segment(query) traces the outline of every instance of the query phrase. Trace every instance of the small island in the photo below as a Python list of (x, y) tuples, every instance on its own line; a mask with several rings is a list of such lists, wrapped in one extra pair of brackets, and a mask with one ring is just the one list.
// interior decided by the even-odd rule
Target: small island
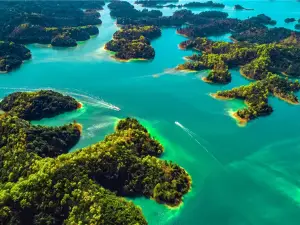
[(121, 60), (138, 59), (142, 59), (147, 60), (155, 58), (155, 52), (150, 44), (150, 40), (161, 36), (161, 31), (158, 27), (154, 26), (125, 26), (118, 31), (113, 35), (114, 39), (105, 44), (105, 49), (116, 53), (114, 57)]
[(209, 1), (205, 2), (190, 2), (183, 5), (183, 7), (190, 8), (225, 8), (225, 5), (221, 3), (216, 3), (212, 1)]
[[(174, 207), (179, 206), (183, 197), (191, 189), (191, 178), (185, 170), (175, 163), (159, 159), (164, 150), (162, 145), (151, 137), (150, 133), (136, 119), (128, 118), (119, 121), (113, 133), (106, 136), (104, 140), (92, 145), (74, 152), (65, 152), (77, 142), (79, 133), (77, 124), (72, 124), (54, 128), (41, 126), (34, 126), (16, 114), (6, 113), (0, 117), (1, 128), (0, 133), (0, 156), (2, 160), (0, 177), (3, 184), (0, 189), (6, 198), (1, 197), (2, 221), (6, 224), (16, 224), (27, 223), (35, 225), (42, 224), (46, 221), (53, 221), (57, 224), (112, 224), (116, 225), (133, 224), (147, 225), (147, 222), (142, 213), (141, 209), (122, 197), (144, 196), (153, 199), (159, 203)], [(24, 105), (19, 97), (13, 103), (16, 108)], [(31, 104), (36, 100), (30, 99)]]
[(300, 84), (298, 81), (294, 82), (290, 81), (272, 73), (268, 73), (265, 79), (251, 83), (251, 84), (225, 91), (219, 91), (215, 94), (212, 95), (216, 98), (225, 99), (241, 99), (245, 101), (247, 108), (236, 111), (233, 115), (240, 123), (244, 123), (248, 121), (252, 120), (261, 116), (265, 116), (271, 114), (273, 111), (272, 107), (268, 103), (268, 96), (272, 95), (277, 97), (289, 103), (298, 105), (299, 101), (295, 93), (300, 90)]
[(8, 72), (14, 69), (19, 67), (23, 62), (25, 60), (27, 60), (31, 58), (31, 51), (24, 46), (19, 44), (16, 44), (13, 42), (0, 41), (0, 71), (4, 72)]
[(296, 21), (296, 19), (294, 18), (287, 18), (283, 21), (285, 21), (285, 23), (292, 23)]
[(40, 90), (42, 91), (30, 92), (16, 92), (9, 95), (4, 98), (0, 103), (0, 109), (10, 114), (26, 120), (39, 120), (43, 118), (48, 118), (53, 117), (59, 114), (72, 111), (78, 109), (82, 105), (73, 98), (51, 90)]
[(245, 8), (242, 6), (238, 4), (234, 6), (234, 9), (237, 10), (253, 10), (255, 9)]

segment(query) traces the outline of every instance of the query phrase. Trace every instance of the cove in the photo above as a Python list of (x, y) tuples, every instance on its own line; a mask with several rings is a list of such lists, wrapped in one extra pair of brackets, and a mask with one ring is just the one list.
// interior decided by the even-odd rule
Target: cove
[[(191, 192), (185, 196), (184, 203), (179, 209), (170, 209), (151, 200), (142, 198), (131, 199), (140, 206), (149, 224), (177, 224), (239, 225), (282, 224), (293, 225), (300, 223), (299, 206), (299, 163), (300, 137), (297, 132), (300, 126), (300, 122), (297, 117), (300, 111), (299, 106), (293, 106), (274, 98), (270, 102), (274, 108), (274, 114), (251, 122), (245, 128), (238, 127), (228, 112), (245, 106), (239, 101), (219, 101), (210, 97), (208, 93), (232, 88), (249, 82), (236, 71), (232, 72), (233, 78), (230, 84), (223, 86), (209, 85), (200, 80), (206, 73), (175, 73), (173, 67), (184, 62), (184, 58), (193, 52), (178, 50), (178, 44), (186, 38), (177, 35), (174, 28), (163, 28), (161, 37), (151, 42), (156, 52), (155, 60), (147, 62), (118, 62), (111, 58), (109, 53), (103, 50), (104, 45), (118, 28), (109, 14), (107, 6), (101, 13), (102, 24), (99, 28), (99, 35), (71, 49), (51, 48), (44, 45), (28, 45), (34, 59), (24, 63), (21, 68), (11, 73), (0, 75), (0, 98), (14, 91), (50, 88), (71, 95), (83, 103), (83, 108), (75, 112), (64, 114), (54, 118), (35, 122), (36, 124), (59, 125), (75, 120), (83, 125), (83, 136), (77, 146), (72, 151), (99, 141), (107, 134), (112, 132), (115, 124), (119, 119), (129, 116), (137, 118), (149, 129), (150, 133), (164, 145), (165, 151), (163, 158), (174, 161), (186, 169), (192, 177), (193, 182)], [(284, 19), (293, 15), (300, 17), (300, 2), (284, 1), (243, 1), (238, 3), (254, 10), (237, 12), (232, 9), (236, 1), (219, 1), (226, 5), (225, 10), (232, 17), (243, 19), (263, 12), (277, 21), (277, 25), (292, 28), (291, 24), (285, 24)], [(162, 9), (165, 15), (170, 15), (175, 9)], [(193, 9), (194, 13), (208, 9)], [(226, 35), (217, 40), (229, 40)]]

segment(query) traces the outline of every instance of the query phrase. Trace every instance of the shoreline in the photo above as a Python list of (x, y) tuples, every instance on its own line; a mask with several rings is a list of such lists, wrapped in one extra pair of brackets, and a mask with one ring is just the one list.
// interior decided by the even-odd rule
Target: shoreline
[(215, 83), (207, 79), (207, 77), (202, 77), (201, 80), (206, 83), (213, 84)]
[(238, 117), (237, 111), (235, 112), (231, 112), (229, 113), (232, 118), (235, 119), (238, 125), (238, 126), (243, 127), (245, 127), (249, 121), (249, 120), (242, 118), (239, 116)]
[(295, 102), (290, 101), (292, 100), (286, 99), (277, 94), (273, 94), (274, 96), (287, 103), (293, 105), (299, 105), (300, 104), (298, 101), (297, 103)]
[(244, 74), (246, 73), (243, 73), (241, 67), (239, 71), (239, 72), (241, 75), (241, 76), (250, 81), (255, 81), (255, 79), (251, 78)]
[(80, 133), (81, 134), (82, 134), (83, 128), (82, 124), (75, 122), (74, 123), (74, 127), (78, 129)]
[(188, 192), (184, 193), (181, 198), (180, 202), (177, 204), (173, 204), (169, 205), (169, 204), (163, 202), (159, 202), (155, 199), (153, 199), (157, 202), (165, 205), (168, 209), (172, 210), (176, 210), (182, 207), (184, 203), (183, 198), (184, 196), (192, 191), (192, 179), (190, 175), (186, 170), (181, 167), (186, 173), (188, 175), (187, 179), (188, 177), (188, 182), (189, 188)]
[(105, 45), (101, 48), (104, 50), (108, 52), (112, 55), (111, 57), (117, 61), (121, 62), (125, 62), (140, 61), (149, 61), (153, 59), (136, 58), (126, 59), (122, 59), (115, 57), (116, 52), (108, 50), (106, 47), (106, 45)]
[(217, 95), (216, 93), (210, 93), (209, 95), (213, 98), (219, 100), (232, 100), (235, 98), (231, 98)]
[(77, 109), (81, 109), (83, 107), (83, 103), (82, 103), (78, 101), (77, 105)]

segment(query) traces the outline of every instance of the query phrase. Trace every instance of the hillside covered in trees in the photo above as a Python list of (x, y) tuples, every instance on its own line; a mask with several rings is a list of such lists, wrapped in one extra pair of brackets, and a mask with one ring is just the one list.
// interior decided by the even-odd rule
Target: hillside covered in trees
[(13, 43), (15, 42), (1, 41), (0, 42), (0, 71), (7, 72), (19, 67), (22, 64), (23, 60), (27, 60), (31, 58), (31, 53), (29, 49), (28, 50), (25, 46), (18, 44)]
[(293, 44), (294, 40), (293, 37), (291, 37), (280, 43), (264, 44), (253, 44), (242, 42), (233, 43), (221, 42), (214, 42), (204, 38), (196, 38), (181, 43), (180, 46), (183, 49), (194, 49), (202, 52), (202, 55), (195, 55), (188, 58), (190, 61), (178, 66), (177, 69), (199, 70), (212, 69), (212, 72), (205, 78), (208, 80), (215, 83), (226, 83), (230, 82), (229, 68), (241, 67), (240, 71), (245, 76), (250, 79), (260, 80), (265, 78), (269, 72), (278, 73), (283, 73), (289, 76), (296, 77), (300, 76), (299, 67), (300, 69), (300, 49), (297, 45)]
[(113, 35), (113, 40), (109, 41), (105, 46), (105, 50), (106, 49), (117, 53), (114, 56), (118, 59), (128, 60), (129, 59), (153, 59), (155, 55), (155, 51), (150, 44), (150, 40), (161, 36), (161, 31), (158, 27), (154, 26), (124, 26), (118, 31)]
[[(0, 224), (40, 224), (101, 224), (105, 225), (130, 224), (148, 224), (142, 214), (141, 209), (121, 196), (143, 196), (154, 199), (158, 202), (172, 206), (176, 206), (181, 203), (183, 195), (189, 191), (191, 183), (190, 178), (186, 171), (176, 164), (158, 158), (163, 152), (163, 147), (158, 141), (154, 140), (145, 128), (135, 119), (129, 118), (119, 121), (113, 133), (106, 136), (104, 140), (90, 146), (71, 153), (65, 153), (78, 142), (81, 127), (76, 123), (55, 128), (31, 125), (26, 119), (31, 119), (31, 117), (19, 118), (24, 114), (19, 113), (20, 106), (24, 106), (24, 100), (31, 106), (36, 100), (36, 96), (45, 95), (54, 95), (58, 98), (38, 98), (39, 106), (54, 106), (48, 102), (62, 102), (62, 97), (49, 91), (41, 91), (33, 93), (22, 93), (12, 94), (3, 100), (12, 111), (1, 115), (0, 144)], [(40, 113), (45, 117), (49, 114)], [(43, 107), (38, 109), (43, 112)]]
[(89, 40), (90, 36), (99, 33), (98, 29), (95, 25), (101, 25), (100, 14), (97, 10), (103, 9), (104, 1), (30, 1), (30, 5), (27, 1), (12, 1), (8, 2), (2, 2), (0, 9), (0, 26), (1, 30), (0, 35), (0, 40), (11, 41), (18, 43), (25, 44), (32, 43), (51, 44), (54, 46), (59, 46), (66, 47), (75, 46), (77, 41)]

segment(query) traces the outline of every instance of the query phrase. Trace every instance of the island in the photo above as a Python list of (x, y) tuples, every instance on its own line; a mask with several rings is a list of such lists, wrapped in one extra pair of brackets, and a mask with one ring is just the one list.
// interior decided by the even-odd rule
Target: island
[[(136, 119), (128, 118), (119, 121), (113, 133), (106, 136), (104, 140), (82, 149), (72, 152), (62, 154), (63, 151), (56, 151), (55, 157), (49, 153), (56, 149), (64, 148), (65, 143), (69, 147), (75, 144), (70, 139), (70, 135), (74, 135), (74, 125), (66, 125), (62, 127), (53, 128), (29, 125), (29, 122), (17, 116), (6, 113), (0, 117), (1, 128), (0, 132), (1, 184), (0, 188), (1, 196), (1, 219), (4, 224), (22, 224), (27, 223), (35, 225), (42, 224), (99, 224), (112, 225), (135, 224), (146, 225), (147, 222), (142, 213), (141, 209), (123, 197), (143, 196), (153, 199), (159, 203), (175, 207), (182, 203), (182, 197), (191, 189), (191, 178), (185, 170), (175, 163), (159, 159), (164, 150), (162, 145), (156, 140), (152, 138), (150, 133)], [(50, 146), (47, 151), (39, 152), (45, 145)], [(53, 143), (52, 135), (58, 141)], [(16, 106), (19, 101), (15, 101)]]
[(53, 44), (53, 46), (57, 46), (66, 47), (75, 46), (75, 42), (88, 40), (91, 35), (95, 35), (99, 32), (96, 25), (101, 25), (100, 14), (97, 10), (102, 9), (105, 1), (53, 1), (49, 2), (45, 1), (32, 1), (30, 5), (26, 2), (16, 1), (14, 2), (6, 2), (2, 4), (1, 11), (3, 19), (1, 19), (0, 24), (1, 31), (0, 40), (11, 41), (21, 44), (37, 43), (44, 44)]
[(111, 17), (118, 18), (136, 19), (143, 18), (157, 18), (162, 16), (162, 12), (158, 10), (152, 10), (144, 9), (140, 11), (140, 10), (135, 9), (133, 5), (128, 2), (124, 1), (113, 1), (107, 5), (110, 10), (110, 13)]
[(296, 19), (294, 18), (287, 18), (283, 21), (285, 21), (285, 23), (291, 23), (296, 21)]
[(238, 4), (234, 6), (234, 9), (237, 10), (253, 10), (255, 9), (245, 8), (242, 6)]
[(224, 4), (220, 3), (216, 3), (212, 1), (209, 1), (205, 2), (190, 2), (183, 5), (183, 7), (190, 8), (204, 8), (202, 7), (209, 8), (224, 8), (225, 6)]
[(289, 103), (298, 105), (299, 101), (295, 93), (300, 90), (300, 84), (298, 81), (294, 82), (290, 81), (272, 73), (268, 73), (265, 79), (257, 81), (241, 87), (234, 88), (231, 90), (219, 91), (211, 96), (221, 99), (241, 99), (245, 101), (247, 108), (237, 110), (232, 116), (237, 119), (239, 123), (243, 124), (258, 117), (268, 115), (272, 113), (273, 111), (272, 107), (268, 103), (268, 96), (272, 95), (277, 97)]
[(114, 39), (105, 44), (105, 49), (116, 53), (114, 57), (121, 60), (138, 59), (142, 59), (147, 60), (155, 58), (155, 52), (150, 44), (150, 40), (161, 36), (161, 31), (158, 27), (154, 26), (125, 26), (115, 33), (113, 36)]
[(4, 98), (0, 103), (0, 109), (6, 112), (11, 115), (27, 120), (39, 120), (43, 118), (48, 118), (53, 117), (59, 114), (72, 111), (77, 109), (81, 107), (81, 103), (80, 103), (73, 98), (51, 90), (39, 90), (41, 91), (29, 92), (16, 92), (9, 95)]
[(14, 69), (19, 67), (23, 62), (25, 60), (27, 60), (31, 58), (31, 53), (29, 49), (28, 50), (25, 46), (18, 44), (13, 43), (15, 42), (0, 41), (0, 71), (3, 72), (8, 72)]
[(269, 72), (278, 73), (282, 73), (292, 77), (300, 77), (299, 69), (300, 67), (300, 46), (295, 43), (296, 42), (300, 43), (300, 36), (298, 36), (294, 33), (288, 38), (277, 44), (254, 44), (242, 42), (235, 43), (221, 42), (215, 42), (211, 41), (206, 38), (197, 38), (185, 41), (180, 44), (180, 49), (194, 49), (203, 53), (200, 55), (195, 55), (186, 58), (190, 60), (182, 64), (177, 67), (178, 70), (200, 70), (213, 69), (205, 79), (205, 81), (216, 83), (228, 83), (231, 79), (228, 69), (233, 68), (240, 67), (241, 74), (250, 79), (259, 80), (265, 79)]

